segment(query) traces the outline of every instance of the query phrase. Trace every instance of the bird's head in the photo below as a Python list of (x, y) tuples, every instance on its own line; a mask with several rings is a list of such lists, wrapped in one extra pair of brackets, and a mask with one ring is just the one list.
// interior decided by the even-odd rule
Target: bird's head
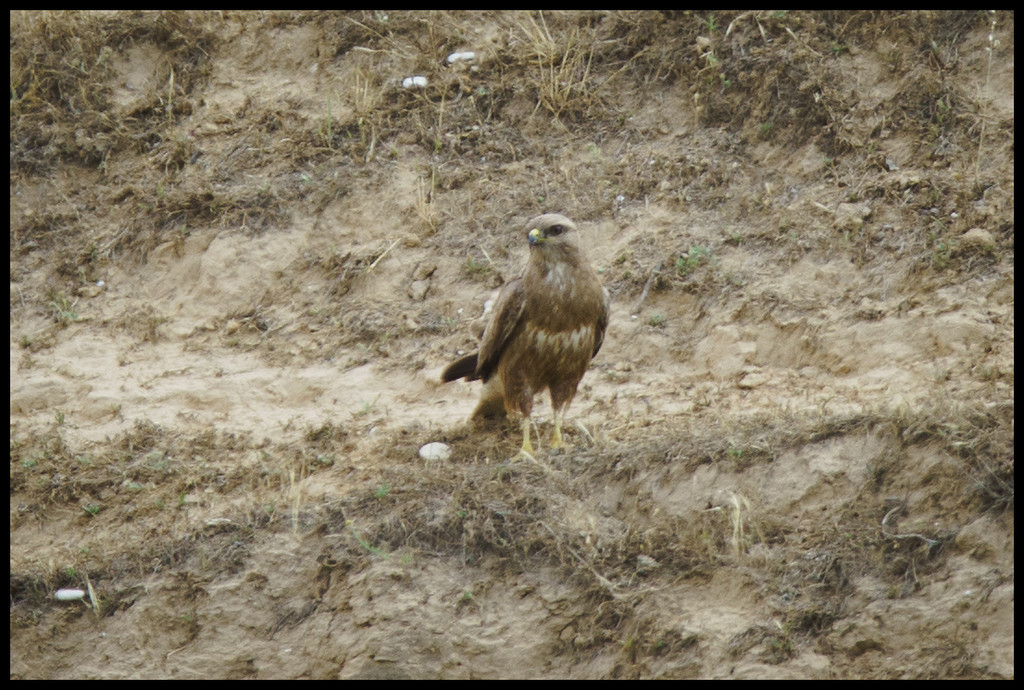
[(559, 214), (545, 214), (532, 219), (527, 225), (527, 238), (531, 249), (578, 246), (577, 231), (576, 225), (568, 218)]

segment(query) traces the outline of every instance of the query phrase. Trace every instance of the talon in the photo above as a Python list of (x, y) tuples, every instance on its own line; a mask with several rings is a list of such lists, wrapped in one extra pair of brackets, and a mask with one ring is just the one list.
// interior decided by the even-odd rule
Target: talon
[(551, 449), (560, 449), (568, 451), (573, 447), (571, 444), (565, 442), (562, 435), (562, 412), (556, 411), (553, 418), (554, 426), (553, 437), (550, 446)]
[(534, 456), (529, 452), (525, 449), (521, 449), (517, 455), (512, 458), (512, 460), (521, 459), (527, 459), (534, 463), (538, 462)]
[(556, 419), (553, 436), (550, 446), (551, 449), (561, 448), (565, 446), (561, 432), (560, 420)]

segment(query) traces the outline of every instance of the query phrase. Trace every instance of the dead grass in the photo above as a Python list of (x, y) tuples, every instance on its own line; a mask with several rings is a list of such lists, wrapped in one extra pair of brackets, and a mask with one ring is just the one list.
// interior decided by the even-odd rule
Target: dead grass
[[(155, 118), (185, 115), (193, 109), (188, 96), (197, 81), (211, 41), (215, 16), (200, 12), (137, 12), (123, 15), (107, 12), (51, 11), (36, 12), (21, 10), (11, 15), (12, 51), (11, 73), (12, 167), (37, 170), (42, 163), (70, 158), (89, 165), (101, 164), (112, 153), (127, 145)], [(153, 95), (152, 106), (138, 110), (125, 121), (115, 121), (107, 115), (110, 104), (110, 62), (115, 52), (134, 42), (148, 40), (164, 47), (171, 63), (166, 70), (166, 92)], [(73, 139), (67, 129), (77, 130)]]
[[(323, 503), (303, 490), (311, 474), (326, 468), (344, 471), (348, 431), (333, 425), (307, 431), (308, 448), (299, 452), (214, 432), (190, 439), (145, 423), (116, 442), (117, 454), (74, 458), (56, 426), (47, 437), (13, 437), (12, 445), (12, 525), (94, 500), (103, 511), (79, 519), (104, 522), (110, 528), (130, 515), (133, 521), (161, 519), (166, 535), (133, 548), (113, 543), (87, 545), (88, 559), (32, 566), (21, 562), (12, 574), (12, 599), (17, 625), (32, 625), (34, 611), (56, 587), (80, 585), (84, 564), (102, 594), (105, 616), (129, 606), (138, 591), (110, 589), (126, 573), (173, 571), (184, 566), (209, 574), (238, 572), (262, 537), (280, 530), (329, 534), (327, 559), (359, 569), (376, 560), (407, 557), (453, 558), (468, 565), (484, 565), (497, 579), (540, 567), (554, 567), (581, 593), (593, 615), (576, 620), (577, 631), (597, 647), (610, 639), (630, 639), (621, 652), (629, 665), (665, 652), (663, 635), (642, 635), (632, 608), (652, 593), (683, 581), (702, 581), (725, 562), (754, 563), (751, 548), (772, 549), (772, 576), (761, 584), (766, 596), (784, 595), (777, 606), (781, 627), (753, 627), (731, 644), (737, 657), (756, 647), (765, 663), (780, 664), (814, 643), (840, 615), (851, 578), (870, 574), (890, 584), (896, 597), (910, 596), (922, 576), (936, 568), (945, 551), (895, 540), (880, 527), (883, 499), (900, 486), (896, 462), (867, 477), (851, 504), (836, 507), (833, 524), (816, 527), (815, 544), (793, 542), (799, 525), (785, 519), (767, 525), (750, 498), (736, 493), (692, 522), (659, 509), (644, 477), (663, 471), (680, 478), (705, 463), (738, 469), (760, 465), (759, 456), (745, 455), (739, 464), (734, 448), (758, 448), (768, 462), (787, 450), (830, 438), (861, 434), (892, 423), (884, 417), (823, 418), (809, 427), (785, 418), (734, 429), (732, 441), (696, 426), (659, 433), (570, 456), (549, 456), (539, 464), (506, 462), (514, 450), (512, 442), (499, 436), (454, 439), (454, 457), (428, 471), (404, 461), (420, 444), (416, 430), (383, 441), (376, 449), (387, 467), (345, 494)], [(991, 413), (957, 414), (955, 423), (938, 411), (905, 420), (901, 428), (886, 434), (894, 454), (939, 443), (981, 470), (1008, 449), (1007, 420)], [(226, 512), (194, 511), (211, 503), (202, 492), (230, 495), (233, 486), (246, 486), (246, 500)], [(37, 484), (33, 478), (59, 467), (78, 467), (73, 479)], [(614, 518), (592, 502), (610, 487), (616, 487)], [(1012, 506), (1012, 468), (1008, 496), (1001, 477), (997, 498), (977, 507)], [(967, 471), (949, 489), (966, 500), (971, 493)], [(572, 515), (581, 510), (591, 516), (585, 528)], [(238, 461), (255, 451), (265, 458), (263, 462)], [(31, 506), (52, 506), (33, 518)]]

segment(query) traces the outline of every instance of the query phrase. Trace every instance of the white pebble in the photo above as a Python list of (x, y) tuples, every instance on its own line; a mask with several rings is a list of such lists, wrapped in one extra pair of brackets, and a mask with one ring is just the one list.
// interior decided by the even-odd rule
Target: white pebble
[(409, 89), (410, 88), (423, 88), (427, 86), (428, 82), (426, 77), (422, 76), (414, 76), (403, 79), (402, 84), (403, 88)]
[(55, 598), (60, 601), (75, 601), (84, 599), (85, 595), (85, 591), (80, 589), (61, 589), (56, 591)]
[(451, 456), (451, 449), (447, 444), (440, 442), (432, 442), (422, 446), (419, 450), (419, 456), (425, 460), (438, 460), (443, 461), (448, 460)]
[(474, 51), (467, 51), (463, 52), (454, 52), (448, 56), (447, 61), (450, 64), (473, 61), (476, 57)]

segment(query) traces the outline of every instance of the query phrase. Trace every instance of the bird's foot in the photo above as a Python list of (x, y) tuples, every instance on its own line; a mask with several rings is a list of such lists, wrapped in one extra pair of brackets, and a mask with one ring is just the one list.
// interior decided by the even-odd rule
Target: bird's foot
[(561, 452), (570, 452), (574, 446), (563, 439), (561, 429), (561, 420), (556, 416), (552, 440), (549, 446), (550, 450)]
[(567, 453), (573, 451), (574, 445), (565, 441), (560, 438), (554, 438), (550, 444), (549, 449), (556, 454), (563, 453)]
[(521, 449), (511, 460), (521, 460), (525, 459), (535, 463), (537, 463), (536, 459), (532, 452), (528, 451), (525, 449)]
[(531, 434), (530, 427), (531, 426), (529, 417), (524, 417), (521, 424), (523, 436), (523, 443), (520, 451), (514, 459), (520, 459), (525, 458), (535, 462), (534, 452), (530, 437)]

